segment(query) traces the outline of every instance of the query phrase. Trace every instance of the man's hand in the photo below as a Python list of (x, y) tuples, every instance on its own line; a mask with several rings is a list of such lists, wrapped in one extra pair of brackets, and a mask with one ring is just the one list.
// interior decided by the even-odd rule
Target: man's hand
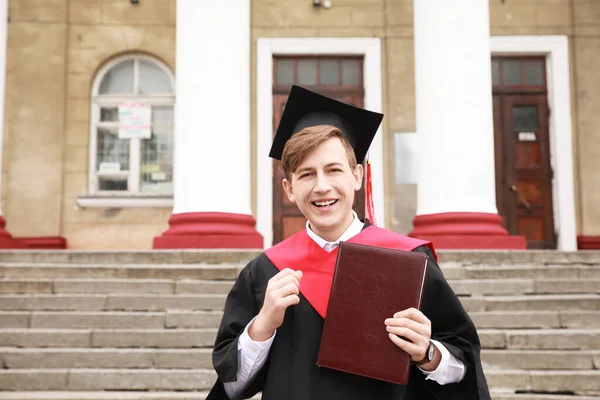
[[(430, 342), (431, 334), (431, 321), (420, 311), (414, 308), (412, 308), (396, 313), (393, 317), (385, 320), (386, 329), (392, 342), (410, 355), (413, 362), (418, 362), (424, 359)], [(434, 359), (430, 362), (421, 366), (421, 368), (427, 371), (432, 371), (436, 369), (441, 360), (441, 354), (436, 350)]]
[(302, 272), (285, 268), (269, 280), (266, 291), (263, 306), (257, 317), (249, 328), (248, 333), (252, 340), (261, 342), (267, 340), (272, 337), (275, 331), (283, 322), (285, 312), (288, 307), (299, 303), (299, 287), (302, 276)]

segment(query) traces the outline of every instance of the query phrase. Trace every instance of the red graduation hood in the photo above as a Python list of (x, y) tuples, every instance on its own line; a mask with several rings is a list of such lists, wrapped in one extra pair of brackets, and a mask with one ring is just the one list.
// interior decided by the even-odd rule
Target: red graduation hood
[[(303, 271), (303, 277), (300, 284), (300, 291), (307, 300), (320, 315), (325, 319), (337, 256), (338, 248), (328, 253), (323, 249), (312, 239), (307, 235), (306, 228), (282, 242), (265, 251), (265, 254), (276, 267), (280, 271), (286, 268)], [(410, 238), (394, 232), (371, 225), (352, 238), (348, 242), (363, 244), (407, 251), (411, 251), (421, 246), (426, 245), (430, 248), (437, 261), (437, 256), (431, 242)]]

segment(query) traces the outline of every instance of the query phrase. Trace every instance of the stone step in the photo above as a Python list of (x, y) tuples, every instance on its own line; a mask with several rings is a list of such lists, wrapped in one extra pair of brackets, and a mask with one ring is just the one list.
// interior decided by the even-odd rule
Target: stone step
[(545, 394), (528, 394), (524, 393), (520, 394), (508, 394), (500, 392), (491, 392), (492, 400), (600, 400), (600, 397), (594, 396), (585, 396), (553, 394), (549, 395)]
[[(0, 399), (5, 400), (185, 400), (204, 400), (209, 392), (168, 392), (164, 391), (158, 392), (144, 392), (136, 391), (118, 392), (114, 391), (110, 392), (81, 392), (72, 391), (68, 392), (4, 392), (0, 393)], [(584, 396), (554, 395), (526, 394), (511, 394), (492, 392), (492, 400), (600, 400), (600, 397)], [(252, 399), (260, 399), (259, 394)]]
[(9, 278), (0, 280), (0, 294), (39, 294), (62, 293), (97, 293), (101, 294), (108, 293), (148, 293), (171, 294), (227, 294), (232, 287), (233, 281), (189, 280), (145, 279), (105, 279), (99, 278), (77, 279), (24, 279)]
[[(190, 347), (209, 347), (213, 345), (217, 329), (1, 329), (0, 334), (0, 346), (11, 347), (146, 347), (171, 348)], [(562, 329), (508, 330), (480, 329), (479, 334), (482, 348), (486, 349), (561, 350), (596, 349), (600, 348), (600, 330), (596, 329), (581, 330), (571, 329), (567, 330)]]
[[(55, 328), (78, 329), (148, 329), (165, 327), (170, 328), (217, 328), (222, 318), (222, 312), (218, 311), (169, 310), (156, 312), (140, 311), (0, 311), (0, 328)], [(559, 328), (600, 329), (600, 311), (583, 310), (575, 311), (474, 311), (469, 314), (478, 329), (506, 329)]]
[(478, 331), (482, 349), (514, 349), (533, 350), (537, 349), (542, 350), (594, 350), (600, 348), (600, 330), (596, 329), (583, 330), (567, 329), (547, 329), (525, 330), (504, 330), (482, 329)]
[(559, 294), (555, 295), (529, 295), (507, 296), (484, 296), (460, 297), (460, 301), (467, 312), (496, 311), (540, 311), (555, 310), (559, 311), (574, 310), (596, 310), (600, 309), (600, 295), (596, 294)]
[[(104, 391), (86, 391), (82, 392), (74, 391), (36, 391), (34, 392), (0, 392), (0, 400), (204, 400), (208, 394), (208, 391), (193, 392), (189, 391), (185, 392), (170, 392), (166, 391), (154, 392), (132, 391), (112, 391), (108, 392)], [(255, 398), (260, 400), (260, 397)]]
[(536, 294), (555, 294), (600, 293), (600, 279), (490, 279), (481, 279), (477, 280), (469, 279), (464, 280), (449, 280), (449, 284), (457, 295), (476, 295), (480, 296), (487, 295), (513, 295)]
[(571, 370), (565, 371), (560, 370), (548, 371), (542, 371), (506, 370), (489, 368), (485, 370), (485, 374), (489, 387), (497, 390), (516, 391), (526, 391), (538, 393), (572, 393), (588, 395), (600, 395), (598, 391), (598, 382), (600, 382), (600, 370), (584, 371)]
[[(222, 311), (194, 311), (169, 309), (165, 311), (152, 312), (144, 311), (0, 311), (0, 328), (55, 328), (78, 329), (137, 329), (168, 328), (217, 328), (222, 318)], [(600, 329), (600, 311), (582, 310), (577, 311), (474, 311), (469, 314), (478, 329), (509, 329), (558, 328)]]
[(600, 328), (600, 311), (586, 310), (582, 310), (578, 311), (560, 311), (561, 326), (567, 328), (587, 329), (591, 329)]
[(587, 278), (583, 279), (547, 279), (545, 280), (541, 279), (535, 281), (535, 293), (543, 294), (570, 293), (600, 293), (600, 279)]
[(574, 350), (568, 351), (546, 350), (500, 350), (484, 349), (481, 353), (482, 362), (487, 366), (491, 368), (533, 370), (585, 370), (600, 369), (600, 350)]
[(260, 254), (261, 250), (217, 249), (186, 249), (182, 250), (53, 250), (30, 250), (20, 251), (4, 250), (0, 251), (0, 263), (65, 263), (89, 265), (118, 264), (179, 264), (202, 263), (209, 264), (232, 263), (244, 265)]
[(525, 251), (519, 250), (514, 251), (500, 250), (438, 250), (439, 262), (443, 264), (450, 263), (464, 265), (471, 265), (475, 264), (486, 265), (540, 264), (591, 264), (600, 265), (600, 253), (597, 251), (585, 251), (579, 250), (575, 252), (564, 252), (552, 250), (529, 250)]
[(221, 280), (234, 280), (243, 266), (235, 264), (218, 264), (214, 265), (198, 264), (145, 265), (131, 264), (102, 264), (98, 265), (58, 264), (0, 264), (0, 278), (9, 279), (44, 279), (71, 278), (90, 279), (94, 278), (107, 279), (168, 279)]
[(486, 311), (521, 311), (534, 310), (538, 311), (557, 310), (600, 310), (600, 295), (596, 294), (565, 294), (563, 295), (536, 295), (514, 296), (485, 296), (484, 301)]
[(160, 311), (170, 309), (205, 310), (223, 310), (226, 296), (215, 294), (137, 294), (131, 293), (129, 294), (14, 294), (6, 294), (0, 295), (0, 310), (42, 310), (95, 311), (107, 310), (112, 311)]
[[(233, 281), (148, 279), (106, 279), (102, 278), (70, 279), (63, 278), (53, 279), (7, 278), (0, 280), (0, 293), (11, 294), (76, 293), (149, 293), (171, 294), (175, 293), (194, 294), (227, 294), (232, 286)], [(600, 293), (600, 279), (494, 279), (454, 279), (448, 280), (456, 294), (460, 296), (487, 295), (550, 294), (569, 293)]]
[[(213, 370), (205, 369), (170, 369), (166, 370), (122, 369), (25, 369), (21, 370), (0, 370), (1, 389), (6, 390), (205, 390), (211, 387), (217, 377)], [(539, 393), (562, 393), (569, 392), (585, 394), (596, 394), (600, 377), (600, 371), (534, 371), (487, 369), (485, 373), (489, 385), (493, 390), (520, 391), (533, 391)]]
[(82, 312), (70, 311), (35, 311), (31, 312), (23, 311), (0, 311), (0, 328), (18, 328), (95, 329), (147, 329), (170, 328), (217, 328), (222, 317), (222, 312), (216, 311), (190, 311), (169, 310), (162, 312), (123, 312), (101, 311), (86, 311)]
[[(141, 349), (123, 348), (68, 348), (64, 349), (56, 348), (0, 348), (0, 359), (4, 360), (4, 368), (11, 369), (46, 368), (54, 369), (59, 368), (159, 368), (163, 369), (174, 368), (180, 369), (189, 368), (212, 368), (211, 356), (212, 352), (211, 348), (197, 349), (159, 349), (145, 348)], [(493, 350), (483, 349), (482, 354), (482, 359), (487, 368), (509, 369), (514, 368), (526, 370), (585, 370), (600, 369), (600, 350), (586, 351), (512, 350)]]
[(25, 369), (21, 370), (0, 370), (0, 389), (13, 391), (26, 390), (79, 390), (86, 391), (109, 390), (209, 390), (216, 380), (216, 374), (213, 370), (205, 369), (171, 369), (163, 370), (111, 369), (55, 369), (51, 370), (39, 369)]
[(66, 329), (1, 329), (0, 334), (0, 347), (48, 347), (69, 348), (73, 347), (82, 348), (91, 347), (114, 348), (148, 347), (153, 348), (192, 348), (213, 347), (217, 329), (124, 329), (104, 330)]
[(37, 368), (50, 369), (85, 368), (130, 369), (148, 369), (152, 368), (165, 369), (212, 369), (212, 348), (196, 349), (191, 348), (179, 349), (124, 348), (126, 349), (113, 348), (0, 348), (0, 359), (3, 363), (5, 369), (33, 369)]
[[(59, 294), (0, 294), (0, 310), (13, 311), (102, 311), (160, 311), (169, 309), (192, 310), (208, 310), (217, 311), (223, 309), (226, 296), (218, 294), (146, 294), (124, 293), (112, 294)], [(600, 294), (569, 294), (567, 295), (494, 296), (461, 298), (461, 302), (468, 312), (485, 311), (570, 310), (600, 310)]]
[(591, 329), (600, 329), (600, 311), (586, 310), (577, 310), (571, 311), (568, 310), (564, 311), (478, 311), (468, 313), (476, 325), (478, 329), (491, 328), (497, 328), (501, 329), (512, 328), (522, 329), (541, 328), (568, 328)]
[[(86, 264), (110, 262), (117, 263), (148, 263), (152, 264), (201, 262), (208, 263), (231, 262), (239, 262), (246, 263), (260, 254), (260, 250), (251, 251), (230, 249), (186, 249), (182, 250), (119, 250), (115, 251), (93, 250), (4, 250), (0, 252), (0, 262), (15, 262), (24, 263), (29, 262), (82, 263)], [(600, 264), (600, 254), (596, 251), (587, 251), (567, 252), (544, 250), (511, 251), (501, 250), (439, 250), (438, 254), (440, 263), (497, 265), (512, 264), (571, 264), (575, 263), (590, 264)]]
[(502, 267), (492, 266), (466, 266), (464, 277), (467, 279), (548, 279), (554, 280), (559, 279), (600, 279), (600, 267), (596, 266), (571, 265), (567, 266), (561, 265), (533, 266), (511, 265)]

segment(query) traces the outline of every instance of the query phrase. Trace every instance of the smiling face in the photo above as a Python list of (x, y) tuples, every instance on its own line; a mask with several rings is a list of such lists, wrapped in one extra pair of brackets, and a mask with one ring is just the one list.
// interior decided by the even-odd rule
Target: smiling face
[(358, 164), (352, 169), (347, 150), (340, 137), (331, 137), (312, 149), (300, 162), (297, 167), (288, 178), (283, 180), (283, 187), (290, 201), (295, 203), (303, 214), (309, 221), (311, 229), (318, 235), (328, 241), (335, 241), (348, 228), (353, 219), (352, 208), (355, 192), (361, 189), (363, 174), (362, 165)]

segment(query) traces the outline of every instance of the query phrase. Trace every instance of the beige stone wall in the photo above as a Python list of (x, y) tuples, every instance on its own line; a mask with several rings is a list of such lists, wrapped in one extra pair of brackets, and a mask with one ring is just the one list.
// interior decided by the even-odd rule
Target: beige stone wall
[(76, 206), (77, 197), (87, 194), (89, 166), (90, 110), (91, 87), (96, 73), (106, 62), (119, 55), (138, 52), (151, 55), (164, 62), (174, 71), (175, 55), (175, 0), (143, 0), (138, 6), (122, 0), (11, 0), (11, 21), (9, 27), (9, 74), (7, 78), (7, 125), (4, 148), (3, 209), (8, 221), (8, 229), (15, 236), (61, 235), (66, 237), (71, 248), (151, 248), (153, 238), (166, 230), (171, 209), (86, 209)]
[(3, 173), (2, 210), (7, 220), (7, 228), (14, 236), (30, 236), (59, 235), (61, 226), (60, 215), (61, 205), (64, 125), (65, 83), (67, 27), (67, 0), (10, 1), (8, 33), (7, 73), (3, 159)]
[(575, 144), (576, 154), (574, 164), (578, 186), (577, 199), (578, 210), (579, 234), (600, 236), (600, 81), (600, 2), (591, 0), (580, 0), (575, 2), (573, 11), (574, 29), (573, 40), (570, 47), (573, 70), (573, 113), (576, 136)]
[(70, 248), (152, 248), (152, 238), (161, 234), (168, 227), (167, 223), (171, 208), (147, 209), (86, 209), (78, 207), (76, 203), (77, 197), (87, 194), (89, 166), (90, 114), (90, 95), (94, 77), (99, 68), (115, 56), (139, 52), (149, 54), (164, 62), (174, 71), (175, 59), (175, 0), (145, 0), (136, 5), (131, 5), (128, 1), (106, 0), (70, 0), (69, 15), (67, 86), (67, 111), (65, 141), (64, 192), (62, 208), (63, 234), (68, 240)]

